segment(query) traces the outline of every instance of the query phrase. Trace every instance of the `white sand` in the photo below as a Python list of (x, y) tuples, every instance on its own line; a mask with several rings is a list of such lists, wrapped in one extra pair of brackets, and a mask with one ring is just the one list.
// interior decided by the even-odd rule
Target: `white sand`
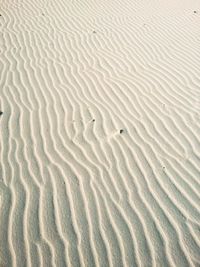
[(0, 109), (3, 113), (0, 117), (0, 267), (44, 266), (95, 267), (173, 266), (177, 267), (200, 266), (200, 2), (193, 0), (76, 0), (0, 0)]

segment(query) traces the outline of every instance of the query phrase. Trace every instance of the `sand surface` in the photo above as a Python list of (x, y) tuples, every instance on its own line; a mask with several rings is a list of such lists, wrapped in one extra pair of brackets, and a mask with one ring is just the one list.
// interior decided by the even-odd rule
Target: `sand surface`
[(66, 267), (131, 267), (200, 266), (200, 2), (192, 0), (9, 0), (0, 0), (0, 203), (0, 267)]

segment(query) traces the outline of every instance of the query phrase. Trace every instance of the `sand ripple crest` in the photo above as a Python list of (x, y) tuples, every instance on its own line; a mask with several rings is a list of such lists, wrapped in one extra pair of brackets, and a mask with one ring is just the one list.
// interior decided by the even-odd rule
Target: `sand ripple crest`
[(200, 266), (200, 48), (199, 44), (200, 28), (200, 4), (196, 0), (159, 1), (129, 0), (125, 1), (35, 0), (0, 0), (0, 168), (0, 267), (50, 266), (89, 267), (156, 266), (174, 266), (179, 267)]

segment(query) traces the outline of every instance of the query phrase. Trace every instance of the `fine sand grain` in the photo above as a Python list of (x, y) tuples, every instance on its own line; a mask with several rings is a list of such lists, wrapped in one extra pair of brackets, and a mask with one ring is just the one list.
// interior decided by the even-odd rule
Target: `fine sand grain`
[(0, 267), (80, 267), (149, 267), (179, 267), (200, 267), (200, 2), (196, 0), (0, 0), (0, 206)]

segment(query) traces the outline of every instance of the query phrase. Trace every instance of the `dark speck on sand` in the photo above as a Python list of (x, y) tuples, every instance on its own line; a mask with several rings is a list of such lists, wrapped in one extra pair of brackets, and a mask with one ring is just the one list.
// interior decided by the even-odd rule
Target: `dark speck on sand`
[(3, 113), (2, 110), (1, 112), (0, 110), (0, 117)]
[(194, 11), (194, 13), (197, 13), (197, 11)]
[(123, 129), (120, 129), (120, 134), (121, 134), (125, 131)]
[(94, 34), (96, 34), (96, 31), (93, 31)]

